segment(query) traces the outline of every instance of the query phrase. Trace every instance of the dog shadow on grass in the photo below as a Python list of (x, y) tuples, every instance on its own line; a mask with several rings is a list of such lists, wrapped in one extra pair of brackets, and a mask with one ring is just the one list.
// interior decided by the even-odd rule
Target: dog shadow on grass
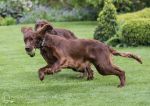
[(56, 80), (71, 80), (69, 81), (74, 80), (78, 80), (76, 81), (82, 80), (80, 81), (86, 80), (86, 79), (85, 75), (84, 77), (80, 76), (80, 73), (70, 72), (72, 73), (60, 73), (52, 75), (45, 76), (47, 77), (45, 78)]

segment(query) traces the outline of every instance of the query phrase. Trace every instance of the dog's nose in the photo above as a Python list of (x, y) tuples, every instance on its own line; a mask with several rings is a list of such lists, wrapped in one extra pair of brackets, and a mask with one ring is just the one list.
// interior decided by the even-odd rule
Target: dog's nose
[(32, 50), (29, 48), (25, 48), (26, 51), (29, 52)]

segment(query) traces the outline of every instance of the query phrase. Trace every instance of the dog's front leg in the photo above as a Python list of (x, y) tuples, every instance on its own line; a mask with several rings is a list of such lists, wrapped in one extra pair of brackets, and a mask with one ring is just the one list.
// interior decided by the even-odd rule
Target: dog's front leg
[(44, 80), (44, 79), (45, 74), (48, 74), (48, 68), (49, 70), (51, 66), (47, 65), (44, 67), (40, 68), (38, 72), (39, 76), (39, 78), (41, 81)]
[(65, 58), (61, 58), (55, 62), (51, 67), (46, 69), (47, 74), (53, 74), (59, 72), (61, 69), (67, 67), (65, 66), (66, 62), (66, 59)]
[(48, 74), (53, 74), (59, 72), (61, 70), (61, 66), (62, 62), (60, 61), (55, 62), (52, 66), (50, 70), (49, 68), (48, 71), (49, 69)]

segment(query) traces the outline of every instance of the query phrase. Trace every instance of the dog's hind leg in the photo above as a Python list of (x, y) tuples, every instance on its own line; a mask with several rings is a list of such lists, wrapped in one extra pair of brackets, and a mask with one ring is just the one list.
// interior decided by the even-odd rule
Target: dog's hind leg
[(87, 75), (87, 80), (93, 80), (94, 76), (93, 78), (93, 71), (90, 67), (86, 67), (85, 70), (84, 74), (85, 72)]
[(112, 61), (110, 52), (107, 50), (99, 52), (99, 54), (96, 54), (96, 57), (98, 58), (93, 59), (92, 63), (93, 63), (97, 70), (100, 74), (105, 76), (106, 75), (114, 75), (118, 76), (120, 80), (120, 85), (119, 83), (118, 87), (122, 87), (125, 86), (125, 72), (120, 69), (116, 66), (112, 64)]
[(125, 72), (118, 68), (119, 67), (114, 66), (110, 66), (102, 67), (99, 65), (95, 65), (95, 66), (97, 70), (100, 74), (105, 76), (108, 75), (115, 75), (119, 77), (120, 83), (118, 86), (118, 87), (122, 87), (125, 86)]
[(90, 66), (85, 67), (84, 69), (78, 70), (74, 68), (70, 68), (77, 72), (80, 72), (80, 78), (87, 77), (87, 80), (93, 80), (94, 76), (93, 78), (93, 71)]
[(125, 76), (125, 72), (118, 67), (114, 65), (113, 64), (113, 68), (119, 72), (120, 73), (119, 77), (120, 81), (120, 85), (117, 86), (120, 87), (121, 87), (125, 85), (126, 77)]

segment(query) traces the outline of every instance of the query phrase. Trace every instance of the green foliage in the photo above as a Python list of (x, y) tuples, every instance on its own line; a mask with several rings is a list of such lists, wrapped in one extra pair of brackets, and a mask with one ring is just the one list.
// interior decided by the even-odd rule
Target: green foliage
[(4, 18), (0, 17), (0, 26), (8, 25), (12, 25), (16, 24), (16, 20), (14, 18), (10, 17), (6, 17)]
[(103, 10), (101, 11), (100, 12), (97, 20), (98, 22), (98, 26), (95, 31), (94, 35), (94, 39), (100, 40), (101, 41), (105, 41), (107, 40), (116, 34), (116, 30), (115, 28), (117, 24), (116, 21), (116, 9), (110, 0), (106, 0), (104, 6)]
[(132, 6), (133, 2), (130, 0), (113, 0), (113, 2), (116, 8), (118, 13), (122, 13), (132, 11)]
[(128, 13), (126, 14), (120, 15), (117, 17), (118, 25), (116, 28), (116, 35), (108, 40), (106, 43), (109, 45), (117, 47), (115, 46), (131, 46), (146, 45), (150, 45), (150, 35), (149, 37), (150, 33), (150, 11), (149, 13), (150, 9), (149, 8), (145, 8), (147, 9), (144, 9), (140, 11), (132, 13)]
[(108, 40), (106, 42), (107, 45), (115, 46), (121, 43), (121, 39), (119, 37), (115, 36), (113, 37), (112, 37)]
[(73, 21), (88, 20), (93, 20), (97, 17), (96, 16), (91, 14), (95, 14), (94, 10), (87, 8), (79, 8), (67, 9), (63, 8), (60, 10), (61, 9), (56, 9), (43, 6), (37, 6), (39, 7), (34, 7), (32, 11), (29, 13), (27, 13), (24, 17), (20, 18), (19, 22), (22, 23), (36, 23), (34, 22), (38, 19), (45, 19), (49, 21)]
[(122, 36), (126, 43), (133, 46), (138, 45), (150, 45), (150, 19), (135, 19), (137, 20), (132, 20), (128, 21), (123, 25), (122, 32)]
[[(123, 13), (127, 12), (136, 11), (144, 8), (145, 7), (149, 7), (150, 5), (150, 4), (149, 0), (112, 0), (112, 1), (115, 6), (118, 13)], [(105, 0), (82, 0), (82, 4), (83, 2), (85, 6), (86, 3), (86, 5), (89, 4), (94, 6), (95, 7), (99, 8), (100, 10), (101, 6), (102, 8)], [(80, 1), (78, 0), (71, 0), (73, 1)], [(80, 4), (77, 2), (76, 2), (76, 4)]]
[(130, 0), (132, 3), (131, 7), (132, 11), (135, 11), (140, 10), (146, 7), (150, 7), (150, 1), (148, 0)]
[(113, 0), (113, 2), (117, 9), (117, 12), (120, 13), (130, 12), (140, 10), (146, 7), (150, 7), (150, 1), (148, 0)]
[(116, 34), (105, 42), (107, 44), (114, 47), (126, 47), (127, 45), (124, 41), (124, 40), (122, 36), (122, 25), (125, 23), (120, 23), (122, 22), (116, 24), (118, 25), (114, 28), (116, 28)]
[[(103, 4), (105, 0), (31, 0), (34, 1), (38, 2), (38, 3), (43, 5), (47, 5), (58, 8), (59, 7), (63, 7), (61, 6), (69, 8), (80, 7), (92, 6), (101, 9), (99, 8), (103, 7)], [(126, 12), (139, 10), (144, 8), (145, 7), (149, 7), (150, 5), (150, 4), (149, 0), (112, 0), (112, 1), (116, 7), (117, 8), (117, 12)]]
[(30, 8), (32, 8), (29, 6), (32, 6), (32, 2), (28, 2), (31, 0), (26, 1), (24, 0), (6, 0), (4, 1), (0, 1), (0, 16), (3, 17), (9, 17), (10, 16), (16, 19), (17, 19), (23, 16), (24, 12)]
[(146, 8), (142, 10), (137, 12), (131, 13), (122, 14), (117, 16), (117, 21), (120, 22), (124, 21), (124, 22), (129, 20), (141, 18), (147, 18), (145, 19), (150, 18), (150, 8)]

